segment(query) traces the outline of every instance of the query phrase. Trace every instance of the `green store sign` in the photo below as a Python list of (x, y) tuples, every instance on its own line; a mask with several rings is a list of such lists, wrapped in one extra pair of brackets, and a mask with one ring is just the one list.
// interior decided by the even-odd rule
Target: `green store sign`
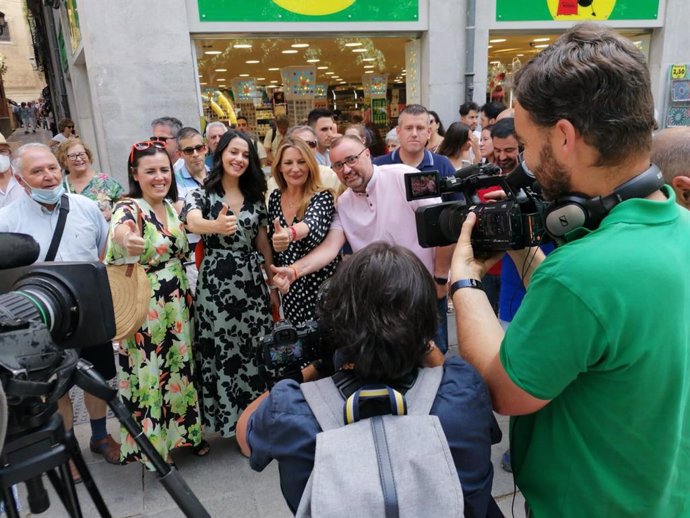
[(528, 21), (577, 21), (636, 20), (657, 20), (659, 16), (659, 0), (496, 0), (496, 22)]
[(200, 22), (416, 22), (419, 17), (419, 0), (250, 0), (242, 2), (235, 0), (198, 0)]

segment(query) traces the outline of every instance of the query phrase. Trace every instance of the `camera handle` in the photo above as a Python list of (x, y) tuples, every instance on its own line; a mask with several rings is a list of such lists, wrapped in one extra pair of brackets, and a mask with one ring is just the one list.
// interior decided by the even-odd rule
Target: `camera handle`
[(93, 368), (89, 362), (79, 359), (73, 378), (76, 385), (91, 394), (106, 402), (122, 425), (126, 428), (141, 450), (150, 460), (159, 475), (160, 482), (182, 511), (187, 517), (202, 518), (211, 518), (209, 514), (188, 486), (178, 471), (166, 462), (144, 434), (141, 428), (132, 417), (130, 413), (118, 395)]

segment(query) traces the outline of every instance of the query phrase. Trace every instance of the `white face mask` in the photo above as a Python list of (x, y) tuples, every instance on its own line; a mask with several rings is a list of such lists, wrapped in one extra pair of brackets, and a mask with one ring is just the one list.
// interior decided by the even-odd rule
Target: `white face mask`
[(10, 157), (6, 155), (0, 154), (0, 174), (4, 173), (9, 171), (10, 167)]

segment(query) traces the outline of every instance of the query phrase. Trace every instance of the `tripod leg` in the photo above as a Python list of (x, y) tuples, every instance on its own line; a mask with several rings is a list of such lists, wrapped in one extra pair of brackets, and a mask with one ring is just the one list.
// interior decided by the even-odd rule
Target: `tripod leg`
[(17, 504), (13, 490), (11, 486), (9, 487), (2, 487), (2, 499), (5, 505), (5, 511), (8, 518), (20, 518), (18, 510)]
[(82, 518), (82, 515), (77, 496), (76, 491), (71, 475), (68, 464), (66, 463), (58, 467), (60, 472), (61, 478), (57, 476), (55, 469), (48, 470), (46, 473), (55, 491), (58, 495), (71, 518)]
[[(111, 518), (111, 515), (95, 482), (84, 460), (79, 446), (72, 430), (66, 431), (66, 444), (71, 458), (75, 464), (82, 478), (83, 483), (102, 518)], [(73, 482), (69, 475), (69, 482), (74, 490), (75, 500), (77, 497)], [(78, 499), (77, 501), (77, 508), (79, 508)], [(67, 463), (64, 468), (68, 469)]]

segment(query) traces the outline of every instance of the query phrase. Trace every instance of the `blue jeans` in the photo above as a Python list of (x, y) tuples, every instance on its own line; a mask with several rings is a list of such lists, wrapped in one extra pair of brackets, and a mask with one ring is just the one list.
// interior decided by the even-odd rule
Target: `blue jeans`
[(447, 296), (440, 299), (437, 299), (437, 305), (439, 316), (439, 328), (434, 339), (437, 347), (445, 354), (448, 352), (448, 339), (447, 316), (448, 305), (447, 302)]

